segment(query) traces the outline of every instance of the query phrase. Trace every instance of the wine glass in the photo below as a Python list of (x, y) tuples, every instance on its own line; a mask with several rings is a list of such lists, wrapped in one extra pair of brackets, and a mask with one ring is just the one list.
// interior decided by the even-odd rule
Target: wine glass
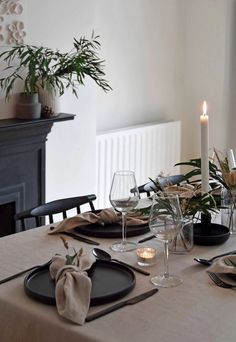
[(180, 231), (182, 224), (182, 217), (181, 210), (179, 204), (178, 196), (174, 195), (161, 196), (155, 195), (153, 199), (153, 203), (150, 212), (149, 221), (149, 225), (150, 229), (156, 237), (160, 241), (164, 242), (164, 274), (155, 276), (156, 277), (151, 278), (151, 281), (154, 285), (164, 287), (171, 287), (179, 285), (182, 283), (182, 279), (176, 275), (170, 275), (169, 272), (168, 257), (169, 253), (168, 246), (169, 241), (175, 238)]
[(139, 192), (136, 183), (135, 175), (133, 171), (116, 171), (113, 176), (109, 198), (110, 201), (115, 210), (122, 213), (122, 241), (112, 244), (111, 249), (117, 252), (124, 252), (134, 250), (136, 247), (136, 242), (126, 241), (126, 214), (130, 211), (135, 208), (139, 201)]

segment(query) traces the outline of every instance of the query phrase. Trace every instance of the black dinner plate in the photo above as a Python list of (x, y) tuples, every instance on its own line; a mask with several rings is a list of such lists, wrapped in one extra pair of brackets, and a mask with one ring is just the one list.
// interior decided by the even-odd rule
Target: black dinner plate
[(232, 273), (228, 273), (226, 274), (227, 276), (228, 277), (232, 280), (236, 281), (236, 274)]
[[(98, 224), (93, 224), (85, 226), (81, 226), (73, 230), (77, 233), (87, 236), (106, 238), (121, 238), (122, 236), (122, 229), (121, 224), (117, 223), (115, 224), (106, 224), (102, 225)], [(148, 225), (136, 225), (134, 226), (127, 226), (126, 229), (126, 236), (129, 237), (141, 235), (142, 235), (151, 231)]]
[[(80, 234), (87, 236), (106, 238), (121, 238), (122, 236), (122, 230), (121, 221), (120, 223), (102, 224), (93, 224), (82, 226), (80, 226), (74, 229), (74, 231)], [(126, 236), (129, 237), (141, 235), (150, 232), (150, 229), (148, 224), (145, 223), (141, 225), (133, 225), (131, 226), (127, 225), (126, 228)], [(101, 209), (99, 210), (94, 210), (93, 212), (97, 214), (101, 211)]]
[[(134, 287), (136, 282), (134, 273), (129, 268), (114, 262), (97, 260), (88, 272), (88, 276), (91, 278), (92, 282), (91, 299), (90, 304), (91, 306), (103, 304), (113, 301), (122, 297), (129, 293)], [(25, 278), (24, 284), (24, 288), (27, 295), (36, 300), (47, 304), (54, 305), (56, 304), (55, 297), (55, 282), (51, 277), (49, 271), (49, 266), (45, 266), (37, 269), (28, 274)]]

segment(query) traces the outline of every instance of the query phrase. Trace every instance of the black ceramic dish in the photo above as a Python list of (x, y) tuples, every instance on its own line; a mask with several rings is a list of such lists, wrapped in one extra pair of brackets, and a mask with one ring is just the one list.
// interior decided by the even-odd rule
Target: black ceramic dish
[[(134, 287), (136, 282), (134, 273), (128, 268), (117, 263), (97, 260), (88, 272), (88, 274), (92, 281), (91, 301), (90, 304), (91, 306), (103, 304), (113, 301), (122, 297), (129, 293)], [(56, 304), (55, 299), (55, 282), (51, 278), (49, 272), (49, 266), (35, 270), (26, 276), (24, 283), (24, 288), (27, 295), (36, 300), (47, 304), (54, 305)]]
[[(91, 224), (79, 227), (74, 229), (75, 232), (80, 234), (82, 235), (95, 237), (106, 238), (122, 238), (122, 231), (121, 220), (120, 223), (100, 224)], [(145, 224), (139, 225), (126, 226), (126, 236), (129, 237), (141, 235), (142, 235), (151, 231), (150, 230), (149, 226), (146, 222)], [(93, 211), (94, 213), (98, 214), (101, 210), (102, 209)]]
[(193, 228), (194, 244), (199, 245), (215, 245), (222, 244), (226, 241), (227, 241), (230, 236), (230, 232), (228, 227), (219, 224), (211, 223), (211, 228), (210, 233), (204, 233), (204, 228), (201, 223), (195, 223)]
[[(76, 228), (75, 231), (80, 234), (82, 234), (88, 236), (106, 238), (121, 238), (122, 236), (122, 229), (121, 224), (108, 224), (102, 225), (96, 224), (92, 224), (90, 225), (84, 226)], [(150, 230), (148, 225), (143, 225), (139, 226), (126, 226), (126, 236), (129, 237), (141, 235), (149, 232)]]
[(232, 273), (228, 273), (227, 276), (231, 279), (235, 281), (236, 281), (236, 274)]

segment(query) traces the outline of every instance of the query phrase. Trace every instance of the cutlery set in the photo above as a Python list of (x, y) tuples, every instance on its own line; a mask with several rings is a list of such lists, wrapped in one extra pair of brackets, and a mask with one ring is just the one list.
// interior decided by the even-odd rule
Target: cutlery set
[(228, 283), (224, 281), (215, 273), (211, 272), (207, 272), (209, 276), (216, 285), (223, 288), (232, 288), (230, 289), (236, 288), (236, 283), (235, 285), (231, 284)]

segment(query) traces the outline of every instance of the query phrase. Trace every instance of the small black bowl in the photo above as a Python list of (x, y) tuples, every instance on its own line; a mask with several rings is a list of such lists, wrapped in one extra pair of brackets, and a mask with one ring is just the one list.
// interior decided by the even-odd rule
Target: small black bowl
[(227, 241), (230, 236), (230, 232), (229, 228), (223, 225), (212, 223), (210, 223), (210, 230), (209, 227), (205, 227), (202, 223), (195, 223), (193, 227), (194, 244), (199, 245), (208, 245), (206, 246), (222, 244)]

